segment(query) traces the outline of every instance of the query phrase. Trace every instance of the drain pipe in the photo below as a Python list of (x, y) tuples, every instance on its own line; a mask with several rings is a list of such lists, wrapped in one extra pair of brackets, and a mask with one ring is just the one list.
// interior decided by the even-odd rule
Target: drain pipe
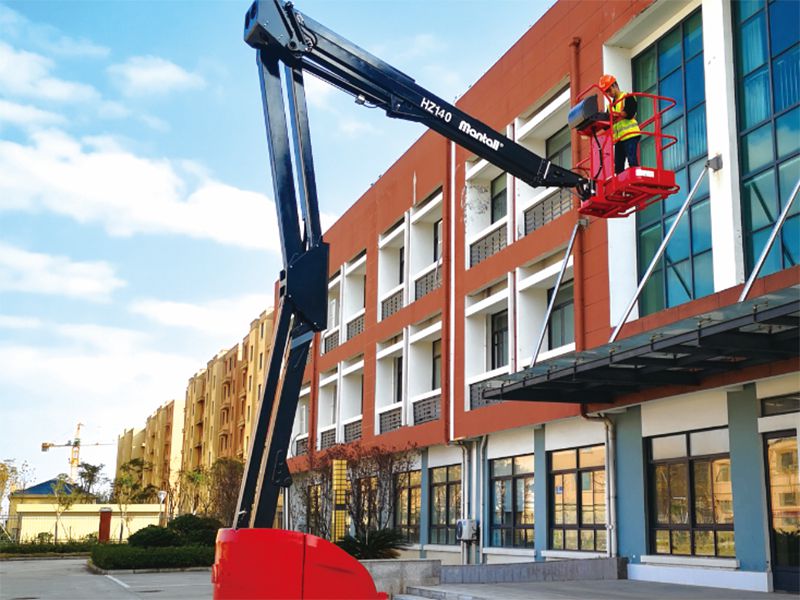
[[(465, 440), (455, 440), (454, 443), (460, 447), (462, 452), (462, 474), (461, 497), (461, 518), (465, 519), (469, 518), (470, 510), (469, 476), (471, 463), (470, 458), (470, 444)], [(464, 565), (468, 564), (468, 542), (461, 542), (461, 564)]]
[(607, 543), (606, 556), (611, 557), (616, 557), (618, 553), (617, 535), (616, 486), (616, 437), (615, 422), (605, 414), (594, 416), (588, 416), (585, 404), (581, 404), (580, 411), (581, 417), (589, 421), (603, 422), (605, 427), (606, 457), (605, 455), (606, 482), (607, 530)]
[(479, 530), (479, 538), (480, 564), (484, 564), (484, 558), (483, 549), (485, 546), (485, 524), (483, 520), (485, 512), (485, 505), (487, 494), (484, 485), (486, 479), (485, 472), (488, 468), (488, 462), (486, 459), (486, 450), (488, 443), (488, 434), (481, 437), (480, 452), (478, 457), (479, 465), (480, 480), (476, 484), (479, 490), (478, 498), (480, 499), (479, 504), (479, 512), (478, 516)]

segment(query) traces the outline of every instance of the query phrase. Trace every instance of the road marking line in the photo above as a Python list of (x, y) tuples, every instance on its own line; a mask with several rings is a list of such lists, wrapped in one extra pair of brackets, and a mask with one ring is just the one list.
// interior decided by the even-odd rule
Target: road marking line
[(123, 587), (127, 589), (131, 589), (129, 585), (114, 577), (110, 575), (106, 575), (106, 577)]

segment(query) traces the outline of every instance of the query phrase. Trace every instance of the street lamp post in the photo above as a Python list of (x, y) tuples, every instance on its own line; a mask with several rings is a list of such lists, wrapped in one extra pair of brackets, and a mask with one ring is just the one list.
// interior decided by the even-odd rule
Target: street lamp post
[(164, 490), (158, 490), (157, 495), (160, 504), (159, 515), (159, 526), (164, 526), (165, 525), (163, 517), (163, 509), (165, 500), (167, 496), (167, 492)]

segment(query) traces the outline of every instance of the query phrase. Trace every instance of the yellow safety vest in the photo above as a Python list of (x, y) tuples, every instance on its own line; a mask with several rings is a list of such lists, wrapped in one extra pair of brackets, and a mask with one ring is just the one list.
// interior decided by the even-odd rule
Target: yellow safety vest
[[(619, 120), (615, 120), (613, 124), (613, 141), (616, 142), (632, 137), (640, 135), (640, 130), (636, 119), (628, 119), (620, 118)], [(618, 113), (624, 110), (624, 101), (626, 94), (624, 93), (612, 104), (612, 110)]]

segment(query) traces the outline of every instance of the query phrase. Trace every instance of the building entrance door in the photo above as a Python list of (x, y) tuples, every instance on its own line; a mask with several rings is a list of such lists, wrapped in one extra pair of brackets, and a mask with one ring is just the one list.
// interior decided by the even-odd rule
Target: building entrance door
[(798, 470), (798, 447), (796, 431), (783, 431), (769, 434), (765, 436), (768, 476), (769, 521), (771, 546), (771, 556), (774, 590), (800, 591), (800, 484)]

